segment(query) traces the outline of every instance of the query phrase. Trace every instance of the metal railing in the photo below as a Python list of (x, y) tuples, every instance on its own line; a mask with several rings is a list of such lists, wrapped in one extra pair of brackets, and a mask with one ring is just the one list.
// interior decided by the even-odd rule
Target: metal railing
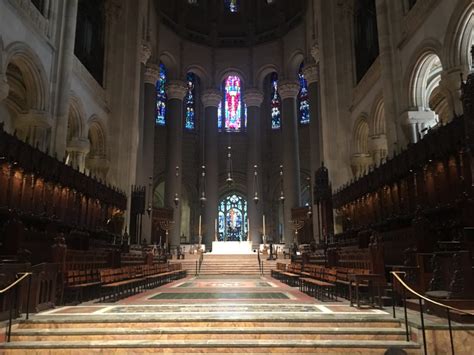
[(392, 282), (392, 299), (393, 317), (396, 318), (395, 295), (395, 290), (394, 286), (395, 280), (403, 287), (402, 290), (404, 313), (406, 336), (406, 340), (410, 342), (410, 333), (408, 325), (407, 304), (407, 291), (418, 298), (418, 302), (420, 313), (420, 317), (422, 333), (424, 354), (428, 354), (427, 350), (426, 333), (423, 311), (423, 300), (426, 302), (445, 309), (447, 315), (449, 334), (451, 349), (451, 353), (455, 355), (454, 343), (452, 330), (451, 313), (453, 311), (466, 315), (474, 316), (474, 314), (439, 302), (433, 300), (417, 292), (405, 283), (401, 276), (406, 274), (405, 272), (397, 271), (390, 271), (393, 277)]
[[(31, 272), (26, 272), (22, 273), (17, 273), (17, 279), (9, 285), (0, 291), (0, 294), (5, 294), (10, 296), (9, 318), (8, 325), (6, 329), (6, 341), (10, 343), (11, 336), (11, 332), (13, 316), (13, 310), (18, 310), (18, 291), (20, 284), (24, 279), (28, 278), (28, 284), (26, 306), (26, 319), (29, 319), (29, 311), (31, 284)], [(8, 293), (6, 292), (11, 291)]]
[(257, 257), (259, 268), (260, 275), (264, 276), (264, 269), (263, 260), (261, 258), (260, 254), (260, 250), (257, 250)]

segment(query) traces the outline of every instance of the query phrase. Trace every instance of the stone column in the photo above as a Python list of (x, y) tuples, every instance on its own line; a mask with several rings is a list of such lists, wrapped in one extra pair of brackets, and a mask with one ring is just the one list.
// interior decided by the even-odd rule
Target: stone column
[(355, 178), (358, 178), (362, 176), (368, 172), (370, 167), (373, 163), (372, 157), (370, 154), (362, 153), (356, 153), (352, 155), (351, 160), (351, 167), (353, 174)]
[(386, 135), (384, 134), (379, 134), (377, 135), (373, 135), (369, 137), (369, 150), (371, 155), (373, 159), (373, 164), (377, 165), (376, 166), (380, 165), (382, 161), (386, 159), (388, 153), (387, 150), (387, 142)]
[(206, 167), (205, 188), (206, 186), (206, 200), (204, 208), (203, 237), (203, 242), (206, 246), (206, 250), (210, 250), (215, 236), (215, 222), (217, 218), (218, 198), (218, 156), (217, 152), (218, 148), (217, 109), (222, 97), (221, 93), (217, 90), (210, 89), (205, 91), (202, 95), (202, 102), (204, 106), (205, 128), (204, 134), (205, 154), (204, 160)]
[(84, 171), (85, 165), (85, 156), (89, 153), (90, 147), (90, 141), (86, 138), (73, 138), (68, 144), (66, 150), (69, 156), (69, 165), (75, 168), (79, 168), (79, 171)]
[[(181, 224), (181, 205), (179, 200), (176, 204), (175, 198), (181, 199), (182, 175), (182, 151), (183, 129), (183, 100), (187, 89), (186, 85), (183, 81), (175, 80), (171, 80), (167, 86), (168, 101), (167, 102), (167, 115), (166, 119), (168, 128), (168, 140), (167, 144), (168, 150), (168, 156), (165, 183), (165, 205), (174, 209), (174, 225), (169, 235), (169, 246), (176, 247), (180, 244)], [(177, 166), (179, 170), (177, 174)]]
[(383, 96), (385, 112), (386, 128), (386, 137), (388, 150), (388, 154), (391, 155), (397, 150), (397, 145), (399, 141), (397, 130), (398, 109), (397, 96), (397, 85), (401, 88), (400, 80), (394, 72), (398, 66), (393, 63), (393, 54), (397, 49), (392, 46), (391, 40), (392, 36), (389, 11), (388, 6), (389, 1), (383, 0), (376, 0), (377, 23), (378, 29), (379, 39), (380, 55), (381, 73), (383, 85)]
[(419, 140), (418, 138), (421, 133), (421, 131), (425, 126), (427, 124), (436, 120), (436, 113), (432, 111), (405, 111), (401, 116), (401, 120), (402, 128), (407, 139), (408, 143), (415, 143)]
[(279, 85), (279, 91), (282, 101), (282, 115), (283, 159), (283, 184), (285, 197), (284, 206), (284, 240), (287, 247), (292, 243), (294, 236), (294, 231), (291, 227), (291, 209), (301, 205), (300, 170), (298, 133), (297, 112), (297, 107), (296, 98), (299, 91), (299, 86), (298, 81), (282, 80)]
[(449, 119), (455, 118), (452, 115), (462, 115), (463, 111), (462, 104), (460, 97), (461, 96), (460, 85), (460, 77), (462, 73), (462, 69), (458, 68), (454, 68), (449, 70), (444, 70), (441, 74), (441, 80), (439, 84), (442, 90), (446, 95), (446, 96), (450, 110), (450, 115)]
[[(313, 47), (311, 53), (316, 63), (305, 66), (304, 71), (305, 78), (308, 84), (308, 89), (310, 109), (310, 149), (311, 187), (314, 188), (315, 184), (315, 173), (322, 165), (323, 160), (322, 129), (321, 106), (319, 72), (319, 51), (317, 47)], [(321, 229), (319, 226), (319, 219), (317, 213), (312, 213), (313, 233), (313, 237), (316, 241), (322, 239), (318, 234)], [(309, 193), (312, 199), (313, 190)]]
[(154, 172), (154, 151), (156, 99), (156, 83), (159, 77), (159, 69), (157, 65), (152, 64), (148, 64), (145, 69), (144, 76), (144, 97), (143, 138), (142, 147), (143, 151), (141, 163), (142, 167), (140, 176), (143, 177), (139, 184), (146, 186), (148, 207), (146, 206), (149, 212), (144, 215), (142, 221), (142, 239), (151, 242), (152, 232), (152, 208)]
[[(262, 219), (263, 199), (261, 182), (263, 177), (262, 171), (261, 156), (260, 111), (260, 107), (263, 101), (263, 94), (258, 90), (254, 88), (250, 88), (246, 90), (244, 97), (248, 112), (247, 127), (248, 150), (247, 161), (247, 197), (248, 217), (250, 221), (250, 226), (249, 235), (252, 242), (252, 248), (257, 248), (261, 242), (262, 230), (263, 230)], [(255, 164), (257, 168), (258, 183), (255, 187)], [(258, 201), (254, 200), (256, 190), (258, 194)]]
[(74, 53), (75, 38), (78, 0), (71, 0), (63, 3), (65, 7), (61, 31), (61, 41), (57, 55), (58, 67), (59, 69), (56, 90), (57, 100), (54, 115), (56, 121), (53, 130), (53, 143), (52, 141), (53, 150), (61, 160), (66, 152), (68, 119), (71, 81)]
[[(140, 97), (139, 99), (138, 132), (139, 137), (138, 138), (137, 154), (136, 165), (136, 179), (135, 184), (138, 185), (147, 186), (147, 178), (144, 174), (144, 167), (146, 163), (144, 155), (144, 148), (145, 134), (147, 134), (145, 128), (146, 117), (145, 112), (145, 78), (146, 64), (151, 55), (151, 47), (147, 42), (141, 44), (140, 61), (140, 80), (139, 93)], [(143, 239), (143, 232), (142, 237)]]

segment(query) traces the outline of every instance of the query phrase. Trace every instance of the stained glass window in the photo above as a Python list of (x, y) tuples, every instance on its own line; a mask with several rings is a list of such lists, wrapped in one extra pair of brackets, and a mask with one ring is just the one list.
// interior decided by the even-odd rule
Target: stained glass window
[(307, 82), (304, 76), (303, 71), (303, 62), (299, 69), (298, 76), (300, 85), (300, 89), (298, 94), (299, 114), (299, 120), (300, 124), (308, 124), (310, 121), (309, 100), (308, 95), (308, 91)]
[(238, 12), (239, 8), (239, 1), (237, 0), (225, 0), (225, 4), (227, 9), (232, 13), (234, 13)]
[(243, 241), (247, 240), (248, 231), (247, 218), (247, 201), (242, 196), (235, 194), (230, 194), (220, 201), (218, 209), (218, 241)]
[(156, 125), (166, 125), (166, 120), (165, 118), (166, 114), (166, 104), (167, 98), (166, 91), (165, 86), (166, 88), (166, 82), (167, 78), (166, 71), (164, 64), (160, 63), (160, 75), (158, 80), (156, 83), (157, 101), (156, 106), (157, 104), (156, 111)]
[[(221, 131), (223, 129), (228, 132), (239, 132), (242, 128), (242, 105), (241, 82), (240, 77), (231, 75), (226, 78), (224, 85), (224, 103), (219, 105), (218, 110), (218, 127)], [(244, 107), (244, 126), (245, 128), (246, 114), (246, 107)]]
[(195, 130), (195, 86), (196, 78), (193, 73), (187, 73), (187, 91), (185, 99), (185, 128), (188, 130)]
[(272, 129), (281, 129), (281, 101), (280, 96), (278, 92), (278, 76), (276, 72), (271, 75), (271, 125)]

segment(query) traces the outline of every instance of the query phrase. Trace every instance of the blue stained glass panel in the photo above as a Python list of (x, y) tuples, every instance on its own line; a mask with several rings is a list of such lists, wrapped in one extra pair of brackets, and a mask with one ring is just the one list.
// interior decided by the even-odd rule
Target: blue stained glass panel
[(278, 77), (277, 73), (273, 73), (271, 80), (271, 128), (275, 130), (281, 128), (281, 100), (280, 96), (278, 92)]
[(159, 78), (156, 84), (157, 101), (156, 106), (156, 124), (164, 126), (166, 123), (166, 103), (167, 99), (166, 90), (166, 84), (167, 78), (165, 65), (161, 63), (159, 69), (160, 69)]
[(247, 218), (247, 201), (242, 196), (235, 194), (231, 194), (222, 199), (219, 204), (218, 211), (218, 218), (219, 222), (218, 229), (218, 237), (219, 241), (243, 241), (247, 240), (248, 231)]
[(195, 75), (192, 73), (188, 73), (187, 78), (187, 91), (185, 99), (185, 129), (190, 130), (195, 130)]
[(299, 120), (300, 124), (309, 124), (310, 120), (309, 102), (307, 81), (304, 76), (303, 69), (303, 63), (299, 67), (298, 77), (300, 85), (300, 89), (298, 94), (299, 110)]

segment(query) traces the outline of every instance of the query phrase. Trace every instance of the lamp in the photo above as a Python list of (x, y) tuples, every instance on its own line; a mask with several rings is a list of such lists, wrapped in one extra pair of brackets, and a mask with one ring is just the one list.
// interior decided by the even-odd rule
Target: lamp
[(258, 191), (258, 172), (257, 170), (258, 166), (256, 165), (254, 165), (254, 183), (253, 181), (254, 187), (254, 195), (253, 199), (255, 204), (258, 204), (259, 200)]
[(233, 184), (232, 171), (232, 161), (231, 146), (228, 146), (228, 153), (227, 158), (228, 156), (227, 165), (227, 177), (226, 182), (229, 186)]

